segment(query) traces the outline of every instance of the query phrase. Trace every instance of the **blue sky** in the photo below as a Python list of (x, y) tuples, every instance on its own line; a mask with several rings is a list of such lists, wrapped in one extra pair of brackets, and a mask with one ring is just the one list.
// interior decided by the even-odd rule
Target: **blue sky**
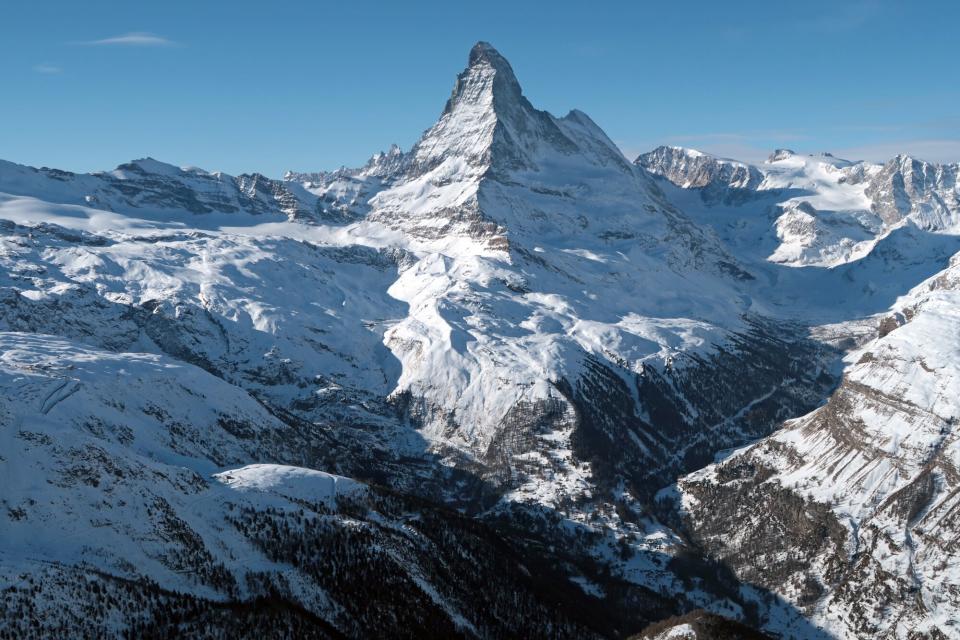
[(374, 152), (395, 143), (406, 149), (437, 118), (474, 41), (489, 40), (510, 60), (530, 101), (560, 116), (575, 107), (587, 112), (630, 157), (663, 143), (691, 146), (747, 160), (758, 160), (779, 145), (805, 152), (829, 151), (852, 158), (885, 159), (902, 150), (935, 161), (960, 161), (960, 89), (957, 67), (960, 3), (863, 0), (824, 2), (534, 2), (486, 0), (476, 3), (438, 2), (128, 2), (6, 2), (0, 22), (0, 159), (84, 171), (105, 169), (140, 156), (235, 173), (256, 170), (275, 177), (287, 169), (314, 170), (359, 165)]

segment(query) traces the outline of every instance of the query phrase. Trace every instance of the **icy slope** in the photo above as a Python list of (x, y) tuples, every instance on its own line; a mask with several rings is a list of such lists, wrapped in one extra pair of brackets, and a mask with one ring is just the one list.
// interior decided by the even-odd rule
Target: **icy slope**
[[(631, 300), (616, 300), (625, 318), (612, 328), (577, 316), (608, 311), (582, 295), (582, 282), (562, 291), (583, 302), (567, 306), (560, 294), (539, 294), (519, 285), (510, 264), (478, 257), (456, 261), (441, 255), (333, 244), (345, 237), (317, 227), (272, 226), (274, 236), (246, 228), (208, 231), (150, 228), (127, 218), (105, 227), (96, 211), (35, 202), (5, 213), (30, 225), (3, 224), (2, 328), (34, 334), (56, 333), (107, 353), (97, 359), (122, 363), (130, 352), (152, 352), (177, 358), (167, 370), (175, 381), (185, 370), (233, 387), (219, 396), (256, 397), (258, 415), (270, 415), (267, 431), (224, 423), (238, 438), (215, 448), (243, 445), (228, 458), (231, 468), (272, 461), (372, 478), (396, 488), (477, 509), (493, 506), (492, 517), (512, 520), (517, 505), (528, 507), (548, 540), (566, 539), (570, 567), (584, 561), (584, 587), (602, 595), (603, 574), (589, 568), (595, 556), (612, 563), (630, 580), (683, 598), (686, 588), (668, 569), (669, 553), (681, 543), (648, 515), (642, 499), (678, 469), (688, 469), (713, 450), (766, 432), (771, 420), (759, 419), (746, 428), (723, 420), (759, 398), (770, 415), (791, 415), (812, 400), (804, 388), (816, 385), (820, 364), (801, 370), (818, 357), (810, 346), (762, 326), (729, 337), (704, 321), (631, 315)], [(383, 341), (394, 347), (408, 326), (406, 314), (434, 308), (455, 319), (443, 296), (464, 289), (461, 281), (477, 287), (468, 310), (479, 318), (459, 325), (477, 345), (462, 349), (464, 365), (454, 351), (436, 347), (437, 362), (411, 361), (454, 406), (478, 406), (476, 422), (430, 413), (430, 404), (396, 390), (411, 369), (391, 356)], [(166, 397), (152, 378), (140, 392), (162, 408), (211, 404), (206, 395)], [(179, 461), (176, 465), (217, 474), (227, 455), (218, 453), (213, 465)], [(97, 233), (38, 223), (27, 212), (94, 229)], [(630, 610), (644, 622), (673, 595)], [(410, 341), (449, 340), (449, 336), (421, 325)], [(97, 370), (106, 388), (123, 387), (124, 374)], [(715, 604), (719, 597), (708, 590), (690, 594), (696, 607)], [(733, 368), (756, 372), (747, 385), (720, 374)], [(188, 414), (178, 420), (203, 432), (217, 428)], [(662, 422), (642, 412), (648, 401), (660, 412), (677, 409)], [(417, 292), (409, 309), (395, 298), (408, 286)], [(714, 348), (707, 339), (715, 335), (729, 351), (700, 359)], [(183, 588), (175, 576), (154, 577), (165, 588)], [(611, 505), (611, 492), (632, 510), (621, 515)], [(658, 359), (670, 359), (672, 373), (657, 374)], [(616, 549), (635, 548), (638, 554), (623, 563)], [(103, 394), (82, 399), (90, 408), (107, 401)], [(30, 351), (28, 361), (46, 367), (41, 351)], [(737, 605), (726, 602), (722, 611), (735, 616)], [(617, 487), (622, 477), (630, 482), (629, 492)], [(54, 474), (59, 462), (37, 473)], [(244, 481), (243, 473), (220, 476)]]
[(772, 588), (808, 611), (812, 618), (842, 638), (909, 637), (918, 632), (951, 637), (957, 634), (956, 553), (952, 541), (959, 535), (956, 518), (960, 448), (955, 427), (960, 413), (960, 260), (955, 257), (951, 267), (911, 291), (879, 324), (877, 337), (849, 355), (842, 383), (823, 408), (787, 424), (784, 430), (680, 482), (686, 525), (707, 550), (731, 564), (741, 577)]
[[(294, 459), (299, 455), (290, 428), (242, 391), (191, 365), (149, 354), (101, 351), (49, 335), (2, 332), (0, 336), (0, 412), (3, 477), (0, 565), (0, 620), (19, 637), (89, 634), (103, 637), (163, 629), (174, 632), (178, 615), (203, 629), (205, 620), (219, 630), (232, 628), (217, 612), (232, 603), (252, 628), (272, 636), (284, 629), (321, 638), (432, 633), (446, 637), (537, 636), (548, 618), (559, 636), (591, 637), (591, 633), (554, 607), (558, 591), (545, 598), (503, 541), (484, 527), (427, 505), (370, 489), (355, 481), (314, 470), (271, 463), (246, 464), (247, 460)], [(258, 614), (258, 598), (274, 603)], [(512, 611), (500, 600), (509, 593)]]

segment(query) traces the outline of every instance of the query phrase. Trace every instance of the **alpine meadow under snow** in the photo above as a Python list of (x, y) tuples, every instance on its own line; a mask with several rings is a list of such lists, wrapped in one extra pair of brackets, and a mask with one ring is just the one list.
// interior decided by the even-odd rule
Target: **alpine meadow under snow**
[(660, 147), (632, 161), (580, 110), (559, 118), (530, 105), (508, 62), (489, 44), (477, 43), (438, 120), (408, 152), (393, 146), (358, 169), (287, 174), (282, 180), (175, 167), (147, 157), (93, 175), (0, 163), (0, 638), (54, 637), (583, 638), (960, 638), (960, 167), (899, 156), (881, 165), (779, 149), (757, 166), (678, 147)]

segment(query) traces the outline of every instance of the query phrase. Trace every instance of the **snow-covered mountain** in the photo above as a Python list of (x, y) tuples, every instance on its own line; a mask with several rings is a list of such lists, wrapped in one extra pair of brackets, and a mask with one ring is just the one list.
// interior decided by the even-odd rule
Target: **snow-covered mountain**
[(892, 230), (908, 222), (928, 231), (955, 233), (960, 222), (960, 186), (957, 181), (960, 164), (936, 165), (901, 155), (882, 165), (842, 160), (827, 154), (803, 156), (782, 148), (772, 154), (765, 165), (757, 167), (678, 147), (661, 147), (636, 159), (636, 164), (682, 189), (696, 191), (702, 202), (683, 208), (690, 215), (700, 210), (698, 219), (717, 228), (719, 233), (745, 250), (749, 242), (760, 240), (756, 247), (769, 261), (790, 265), (836, 266), (862, 258)]
[(748, 192), (758, 189), (764, 178), (763, 172), (750, 165), (727, 159), (720, 158), (691, 149), (662, 146), (636, 158), (635, 163), (652, 173), (666, 178), (679, 187), (699, 190), (704, 201), (733, 200), (738, 192)]
[(724, 559), (741, 577), (778, 591), (837, 637), (911, 637), (918, 633), (950, 638), (957, 635), (957, 552), (953, 541), (957, 536), (958, 431), (960, 387), (960, 255), (948, 269), (913, 289), (879, 324), (876, 336), (848, 354), (842, 382), (823, 407), (787, 423), (780, 432), (682, 480), (678, 487), (685, 527), (711, 554)]
[[(596, 124), (578, 110), (558, 118), (529, 104), (509, 63), (489, 44), (476, 44), (439, 119), (408, 152), (392, 146), (359, 169), (287, 174), (282, 181), (177, 168), (148, 158), (88, 176), (0, 163), (0, 467), (4, 484), (0, 517), (0, 616), (20, 635), (192, 632), (204, 625), (227, 637), (279, 632), (318, 636), (626, 637), (657, 621), (703, 608), (702, 625), (741, 623), (787, 637), (814, 637), (822, 627), (858, 638), (850, 607), (822, 545), (863, 534), (874, 512), (842, 516), (813, 499), (817, 528), (799, 530), (796, 548), (812, 569), (790, 572), (818, 587), (768, 579), (725, 551), (743, 536), (727, 518), (772, 501), (762, 493), (723, 492), (714, 477), (744, 453), (711, 467), (718, 452), (760, 441), (750, 451), (787, 451), (776, 445), (843, 395), (879, 320), (903, 333), (921, 316), (918, 283), (949, 280), (956, 251), (957, 169), (898, 158), (884, 166), (778, 152), (760, 168), (667, 146), (629, 162)], [(876, 488), (855, 474), (829, 486), (852, 503)], [(956, 603), (929, 597), (930, 625), (945, 633)], [(829, 429), (794, 454), (767, 464), (777, 474), (801, 463)], [(921, 474), (898, 448), (888, 456), (904, 469), (884, 496)], [(891, 364), (860, 377), (912, 381), (915, 374)], [(946, 363), (927, 373), (949, 396)], [(913, 609), (891, 601), (888, 615), (920, 620)], [(945, 579), (911, 571), (930, 593)], [(893, 431), (880, 420), (870, 442)], [(917, 334), (912, 355), (925, 353)]]
[(148, 157), (123, 164), (112, 171), (80, 175), (55, 169), (25, 167), (2, 161), (3, 188), (6, 194), (28, 196), (40, 195), (49, 201), (144, 217), (155, 217), (169, 222), (172, 212), (195, 216), (215, 217), (219, 214), (243, 213), (265, 217), (272, 220), (325, 218), (327, 214), (322, 202), (297, 183), (272, 180), (259, 174), (247, 174), (236, 177), (217, 172), (211, 173), (193, 167), (179, 168)]

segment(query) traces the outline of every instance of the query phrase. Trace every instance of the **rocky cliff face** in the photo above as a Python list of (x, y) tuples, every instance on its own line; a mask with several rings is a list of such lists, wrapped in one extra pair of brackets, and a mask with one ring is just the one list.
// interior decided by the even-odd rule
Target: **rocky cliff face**
[(954, 552), (949, 541), (956, 536), (954, 517), (957, 475), (956, 424), (958, 409), (957, 334), (958, 273), (955, 265), (913, 290), (890, 315), (878, 322), (877, 337), (850, 354), (842, 383), (822, 408), (788, 423), (781, 432), (683, 480), (679, 486), (684, 525), (696, 543), (732, 567), (742, 578), (779, 592), (839, 637), (911, 637), (918, 632), (934, 638), (955, 636)]
[(705, 202), (732, 202), (757, 189), (763, 181), (763, 174), (755, 167), (742, 163), (720, 158), (691, 149), (676, 147), (662, 146), (636, 158), (635, 164), (654, 174), (665, 178), (677, 186), (686, 189), (698, 189)]
[(865, 194), (871, 198), (873, 211), (889, 224), (908, 217), (914, 218), (921, 227), (933, 229), (954, 228), (958, 222), (957, 215), (960, 190), (957, 180), (960, 165), (937, 165), (901, 155), (889, 161), (870, 179)]

